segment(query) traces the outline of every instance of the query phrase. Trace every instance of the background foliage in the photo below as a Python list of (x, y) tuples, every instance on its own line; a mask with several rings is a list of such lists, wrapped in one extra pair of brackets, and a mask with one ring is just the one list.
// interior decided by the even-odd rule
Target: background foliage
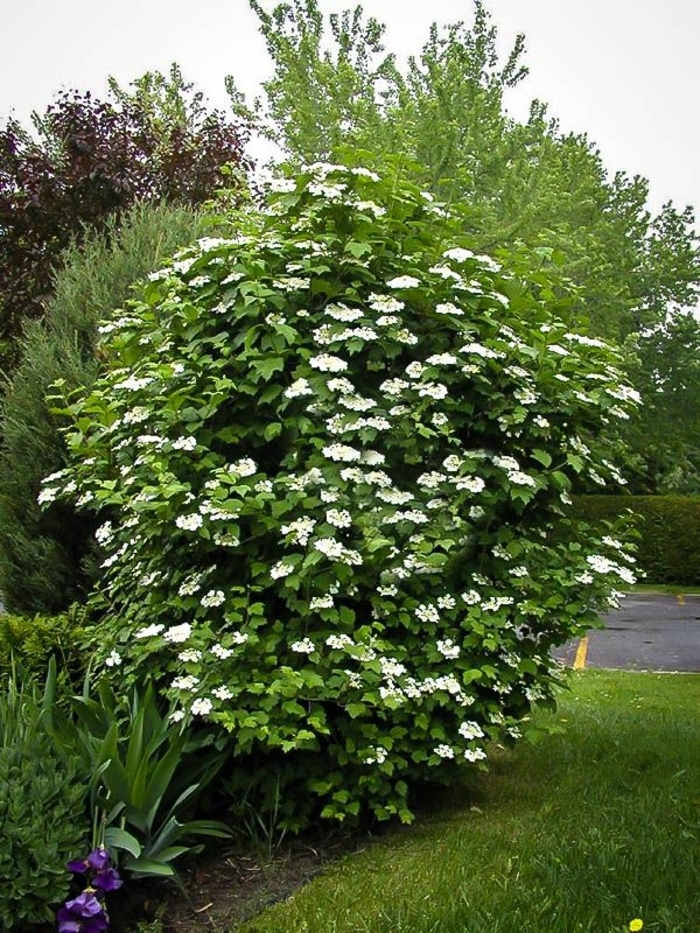
[(230, 169), (244, 173), (249, 166), (243, 151), (247, 135), (243, 125), (220, 112), (207, 110), (201, 94), (184, 81), (176, 65), (167, 77), (156, 72), (146, 74), (125, 91), (111, 80), (109, 98), (104, 101), (74, 90), (62, 92), (42, 115), (35, 114), (33, 133), (11, 117), (0, 133), (0, 371), (8, 372), (18, 364), (19, 339), (27, 321), (40, 319), (53, 290), (53, 277), (65, 249), (91, 229), (103, 230), (108, 217), (119, 214), (137, 201), (173, 201), (195, 205), (210, 197), (223, 183), (234, 184)]
[(60, 505), (43, 512), (37, 501), (43, 477), (62, 468), (66, 461), (65, 443), (58, 427), (66, 421), (52, 413), (47, 397), (51, 384), (60, 379), (67, 390), (91, 385), (106, 360), (95, 352), (96, 322), (108, 317), (128, 299), (134, 285), (177, 247), (191, 242), (208, 227), (196, 210), (185, 206), (144, 204), (136, 205), (118, 221), (115, 216), (108, 220), (104, 232), (91, 232), (82, 244), (68, 247), (42, 321), (31, 322), (18, 347), (22, 359), (5, 387), (0, 409), (0, 592), (9, 611), (54, 613), (66, 609), (72, 602), (84, 598), (97, 569), (91, 562), (95, 524), (87, 515), (78, 515), (72, 507)]
[(636, 557), (639, 568), (646, 574), (645, 583), (671, 583), (693, 586), (700, 584), (700, 496), (585, 496), (576, 498), (576, 512), (600, 528), (602, 522), (618, 520), (622, 515), (629, 515), (639, 534)]

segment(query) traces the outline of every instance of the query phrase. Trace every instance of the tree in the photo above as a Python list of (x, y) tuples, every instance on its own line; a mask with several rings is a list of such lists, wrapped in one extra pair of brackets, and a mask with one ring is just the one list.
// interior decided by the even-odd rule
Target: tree
[(217, 111), (208, 111), (201, 95), (185, 82), (175, 64), (167, 78), (158, 73), (148, 73), (124, 91), (112, 80), (107, 101), (74, 90), (61, 93), (42, 116), (34, 114), (34, 135), (12, 118), (0, 132), (0, 369), (11, 370), (18, 362), (18, 340), (27, 321), (40, 319), (53, 287), (53, 276), (69, 243), (81, 240), (89, 229), (104, 229), (106, 220), (140, 200), (199, 204), (224, 184), (236, 187), (230, 170), (244, 172), (250, 167), (243, 150), (248, 135), (244, 125)]
[[(509, 90), (527, 78), (524, 36), (518, 36), (506, 56), (499, 55), (498, 32), (481, 0), (474, 0), (474, 22), (432, 29), (422, 51), (401, 69), (382, 46), (383, 25), (363, 17), (361, 9), (332, 16), (325, 22), (317, 0), (292, 0), (267, 13), (256, 0), (250, 0), (275, 69), (256, 114), (259, 124), (298, 162), (328, 159), (339, 144), (348, 142), (374, 152), (405, 154), (417, 182), (447, 204), (463, 203), (463, 227), (480, 249), (524, 255), (525, 265), (544, 264), (551, 287), (568, 298), (568, 310), (561, 310), (571, 324), (623, 345), (631, 356), (639, 335), (664, 327), (666, 319), (697, 303), (700, 280), (700, 256), (692, 209), (665, 204), (655, 217), (647, 209), (648, 181), (621, 171), (610, 176), (596, 147), (585, 135), (563, 134), (543, 103), (533, 102), (528, 120), (522, 125), (508, 116), (505, 105)], [(644, 396), (655, 400), (654, 365), (635, 368), (638, 387)], [(648, 455), (644, 443), (637, 451), (639, 458)], [(641, 423), (631, 436), (641, 438)], [(651, 470), (663, 486), (663, 475)], [(684, 433), (680, 423), (673, 430)]]

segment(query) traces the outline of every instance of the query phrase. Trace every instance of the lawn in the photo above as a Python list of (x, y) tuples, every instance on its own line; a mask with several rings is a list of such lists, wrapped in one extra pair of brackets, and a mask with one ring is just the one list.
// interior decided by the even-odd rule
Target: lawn
[(490, 772), (445, 795), (407, 829), (390, 831), (361, 852), (338, 862), (288, 900), (264, 912), (240, 929), (242, 933), (592, 933), (622, 933), (636, 917), (643, 920), (645, 933), (696, 933), (700, 928), (700, 675), (661, 675), (588, 670), (573, 675), (571, 692), (563, 695), (557, 713), (538, 713), (537, 722), (562, 729), (534, 744), (521, 744), (514, 752), (496, 750)]

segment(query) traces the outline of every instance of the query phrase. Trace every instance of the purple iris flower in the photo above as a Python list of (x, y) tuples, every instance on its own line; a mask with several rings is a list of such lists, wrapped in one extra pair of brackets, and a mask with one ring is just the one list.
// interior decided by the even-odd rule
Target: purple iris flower
[(113, 867), (109, 867), (97, 872), (94, 876), (91, 882), (91, 886), (104, 892), (114, 891), (122, 886), (123, 882), (118, 873)]
[(86, 874), (89, 870), (96, 871), (101, 871), (109, 866), (110, 862), (110, 857), (108, 851), (104, 848), (100, 847), (90, 852), (86, 858), (80, 859), (74, 859), (67, 863), (68, 870), (76, 874)]
[(102, 904), (95, 896), (89, 888), (80, 894), (75, 898), (66, 902), (65, 907), (76, 916), (81, 917), (93, 917), (100, 913), (104, 913)]
[(87, 857), (87, 864), (90, 869), (97, 872), (101, 872), (110, 865), (110, 857), (108, 852), (105, 848), (101, 847), (92, 851)]
[(102, 904), (88, 889), (82, 893), (58, 910), (57, 914), (58, 926), (58, 933), (104, 933), (108, 928), (108, 920)]

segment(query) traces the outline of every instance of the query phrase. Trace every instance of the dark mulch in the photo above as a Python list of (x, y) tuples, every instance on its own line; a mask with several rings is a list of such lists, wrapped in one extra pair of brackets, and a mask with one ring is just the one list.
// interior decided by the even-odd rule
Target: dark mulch
[(181, 869), (183, 891), (170, 883), (143, 881), (112, 896), (110, 910), (113, 933), (135, 933), (139, 920), (158, 918), (164, 933), (234, 933), (240, 924), (274, 903), (285, 899), (320, 872), (326, 865), (369, 845), (369, 836), (360, 833), (353, 835), (336, 836), (314, 844), (297, 841), (281, 849), (273, 856), (244, 854), (224, 850), (200, 859)]

